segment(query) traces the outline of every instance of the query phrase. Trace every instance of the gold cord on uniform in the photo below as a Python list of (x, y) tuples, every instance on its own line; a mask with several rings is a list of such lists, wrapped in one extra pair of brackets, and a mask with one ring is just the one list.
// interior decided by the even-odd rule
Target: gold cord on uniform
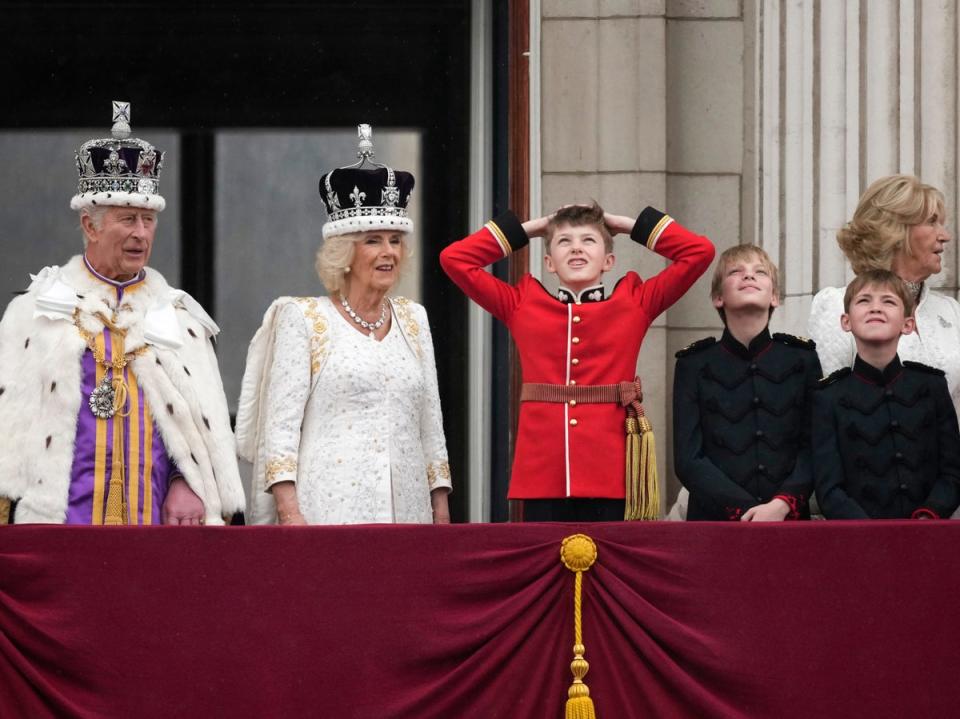
[(100, 420), (113, 419), (112, 469), (108, 489), (104, 525), (118, 525), (127, 523), (127, 509), (124, 489), (125, 483), (124, 459), (125, 455), (124, 436), (124, 418), (129, 415), (127, 381), (125, 377), (125, 369), (132, 360), (146, 351), (146, 346), (126, 354), (124, 346), (126, 331), (116, 327), (114, 323), (97, 312), (98, 316), (110, 330), (114, 346), (110, 362), (106, 360), (105, 342), (102, 348), (97, 342), (98, 336), (86, 331), (81, 325), (79, 309), (74, 311), (74, 324), (90, 350), (96, 363), (106, 368), (103, 379), (91, 394), (88, 401), (92, 413)]

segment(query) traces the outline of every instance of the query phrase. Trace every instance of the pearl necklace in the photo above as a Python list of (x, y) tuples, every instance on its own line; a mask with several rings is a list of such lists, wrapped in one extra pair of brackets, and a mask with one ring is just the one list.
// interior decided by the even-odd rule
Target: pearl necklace
[(377, 321), (372, 323), (366, 321), (355, 312), (349, 304), (346, 298), (342, 296), (341, 305), (347, 314), (359, 325), (370, 332), (370, 336), (373, 336), (374, 332), (382, 327), (386, 319), (386, 311), (387, 307), (385, 301), (381, 305), (381, 313), (380, 317)]

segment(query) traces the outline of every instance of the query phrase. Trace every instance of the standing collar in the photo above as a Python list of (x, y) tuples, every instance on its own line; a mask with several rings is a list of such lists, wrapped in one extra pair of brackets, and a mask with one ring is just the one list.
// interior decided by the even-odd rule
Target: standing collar
[(747, 347), (743, 345), (725, 328), (721, 338), (721, 345), (735, 355), (744, 359), (751, 359), (759, 354), (768, 348), (772, 342), (768, 326), (763, 331), (755, 337), (751, 341)]
[(125, 289), (143, 281), (145, 277), (145, 270), (143, 269), (132, 279), (122, 282), (108, 278), (102, 275), (93, 268), (85, 254), (83, 254), (83, 261), (86, 268), (95, 278), (118, 289)]
[(857, 354), (853, 368), (853, 372), (862, 379), (872, 384), (881, 386), (885, 386), (896, 380), (902, 372), (902, 365), (899, 356), (895, 355), (894, 359), (882, 370), (880, 370), (865, 361)]
[(572, 290), (561, 286), (558, 290), (557, 295), (558, 299), (565, 304), (573, 303), (578, 304), (593, 302), (599, 302), (605, 300), (605, 292), (603, 284), (598, 284), (584, 289), (577, 293)]

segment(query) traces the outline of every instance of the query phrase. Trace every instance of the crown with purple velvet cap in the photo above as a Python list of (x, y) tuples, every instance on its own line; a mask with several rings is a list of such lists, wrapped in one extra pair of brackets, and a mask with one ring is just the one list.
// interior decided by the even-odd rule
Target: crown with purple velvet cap
[(122, 101), (113, 101), (113, 118), (112, 137), (88, 140), (76, 153), (77, 168), (79, 173), (78, 190), (71, 200), (70, 208), (77, 211), (96, 206), (127, 206), (162, 211), (165, 206), (165, 200), (159, 193), (159, 176), (161, 168), (163, 153), (144, 140), (130, 137), (130, 103)]
[[(357, 232), (383, 230), (409, 233), (413, 231), (413, 223), (407, 214), (407, 207), (411, 197), (415, 181), (412, 173), (396, 170), (373, 161), (372, 128), (365, 123), (358, 126), (358, 163), (333, 170), (320, 178), (319, 189), (329, 218), (323, 227), (323, 238)], [(362, 167), (368, 161), (371, 168)]]

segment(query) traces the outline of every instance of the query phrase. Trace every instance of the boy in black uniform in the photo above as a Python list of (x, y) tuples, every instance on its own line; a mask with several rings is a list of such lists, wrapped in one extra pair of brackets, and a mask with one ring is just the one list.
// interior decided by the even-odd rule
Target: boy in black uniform
[(841, 327), (854, 335), (858, 354), (852, 368), (838, 370), (822, 381), (813, 398), (814, 475), (818, 503), (827, 519), (910, 518), (948, 518), (960, 503), (960, 430), (943, 371), (916, 362), (900, 362), (897, 352), (899, 337), (914, 331), (914, 299), (901, 280), (891, 272), (879, 270), (860, 274), (846, 289)]
[(768, 324), (774, 308), (779, 305), (778, 270), (760, 247), (741, 245), (726, 250), (718, 260), (711, 288), (712, 300), (726, 326), (721, 339), (706, 338), (677, 353), (673, 402), (675, 474), (690, 492), (687, 520), (748, 521), (776, 521), (809, 517), (808, 501), (813, 487), (809, 435), (809, 396), (822, 374), (813, 342), (784, 334), (770, 334)]

